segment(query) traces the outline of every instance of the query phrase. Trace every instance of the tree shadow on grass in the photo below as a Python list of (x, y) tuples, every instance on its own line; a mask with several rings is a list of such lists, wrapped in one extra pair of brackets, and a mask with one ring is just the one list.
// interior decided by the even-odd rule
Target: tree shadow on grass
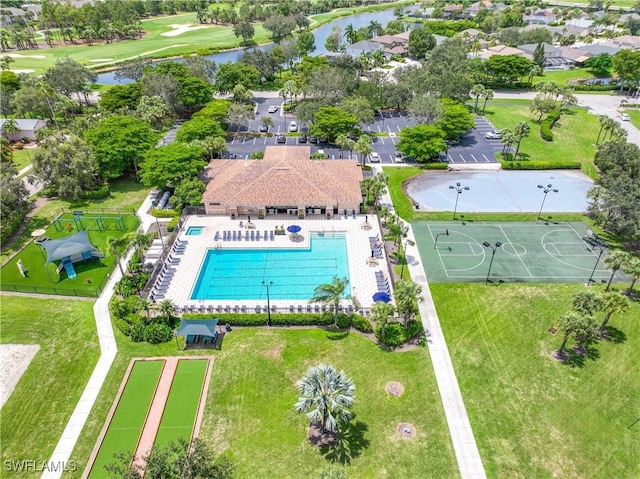
[(370, 441), (366, 439), (365, 434), (368, 430), (368, 426), (364, 423), (359, 421), (352, 421), (345, 425), (343, 430), (339, 435), (338, 441), (333, 447), (322, 449), (321, 453), (325, 459), (332, 463), (339, 463), (343, 465), (348, 465), (354, 459), (361, 455), (364, 449), (368, 448)]
[(600, 358), (600, 354), (598, 350), (592, 345), (588, 345), (577, 348), (569, 353), (568, 358), (562, 363), (568, 366), (574, 368), (583, 368), (587, 360), (591, 360), (594, 361)]
[(327, 332), (326, 336), (328, 340), (335, 341), (337, 341), (345, 339), (349, 335), (349, 331), (347, 330), (343, 330), (345, 331), (331, 331)]
[(617, 344), (621, 344), (627, 341), (627, 337), (625, 332), (616, 328), (612, 326), (606, 326), (606, 335), (603, 335), (603, 339), (611, 342)]

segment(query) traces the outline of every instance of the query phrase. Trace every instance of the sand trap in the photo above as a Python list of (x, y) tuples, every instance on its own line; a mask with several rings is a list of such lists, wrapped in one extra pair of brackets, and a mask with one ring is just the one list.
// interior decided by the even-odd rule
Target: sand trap
[(14, 53), (6, 53), (2, 55), (14, 58), (24, 58), (43, 59), (47, 57), (44, 55), (25, 55)]
[(9, 398), (21, 377), (27, 369), (31, 361), (40, 348), (40, 345), (26, 345), (4, 344), (0, 346), (0, 407), (1, 409)]
[(36, 70), (30, 69), (12, 69), (11, 71), (17, 74), (22, 73), (32, 73)]
[(204, 25), (180, 24), (171, 24), (170, 27), (174, 29), (173, 31), (162, 33), (161, 36), (165, 36), (170, 37), (177, 36), (187, 32), (204, 28), (209, 28)]
[(99, 58), (97, 59), (92, 59), (88, 61), (91, 62), (98, 63), (103, 62), (110, 62), (114, 60), (111, 58)]

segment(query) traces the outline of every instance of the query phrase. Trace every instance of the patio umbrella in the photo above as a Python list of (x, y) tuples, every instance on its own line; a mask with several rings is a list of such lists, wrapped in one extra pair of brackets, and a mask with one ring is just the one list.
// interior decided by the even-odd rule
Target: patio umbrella
[(390, 297), (387, 293), (383, 292), (378, 292), (373, 295), (373, 298), (374, 302), (383, 302), (387, 303), (391, 301)]
[(291, 225), (287, 227), (287, 231), (291, 233), (295, 234), (301, 231), (301, 227), (297, 225)]

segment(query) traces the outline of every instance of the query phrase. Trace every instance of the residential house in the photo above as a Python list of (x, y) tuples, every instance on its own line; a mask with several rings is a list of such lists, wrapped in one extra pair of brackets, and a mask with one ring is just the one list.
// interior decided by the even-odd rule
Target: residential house
[(27, 138), (31, 141), (36, 140), (36, 135), (37, 131), (46, 125), (46, 120), (38, 119), (15, 119), (18, 130), (15, 132), (10, 133), (5, 130), (5, 124), (11, 120), (4, 119), (0, 119), (0, 130), (3, 136), (7, 138), (10, 141), (18, 141)]
[(384, 51), (384, 44), (373, 41), (367, 40), (363, 40), (346, 46), (346, 52), (347, 54), (353, 57), (359, 57), (364, 54), (372, 54), (379, 50)]
[(529, 25), (548, 25), (557, 21), (557, 17), (552, 11), (548, 10), (541, 9), (537, 9), (529, 15), (524, 15), (523, 20)]
[(526, 58), (531, 59), (531, 55), (528, 53), (518, 48), (510, 47), (502, 44), (500, 45), (496, 45), (485, 49), (479, 52), (478, 57), (485, 59), (485, 60), (495, 55), (517, 55), (522, 56)]

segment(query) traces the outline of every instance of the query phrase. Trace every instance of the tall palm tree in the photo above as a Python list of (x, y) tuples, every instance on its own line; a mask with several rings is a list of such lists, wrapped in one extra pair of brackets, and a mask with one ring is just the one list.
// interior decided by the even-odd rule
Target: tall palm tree
[(566, 353), (565, 347), (568, 340), (571, 336), (575, 336), (581, 329), (583, 327), (584, 317), (579, 313), (575, 311), (570, 311), (559, 317), (559, 327), (563, 334), (563, 339), (559, 350), (559, 354), (564, 356)]
[(296, 384), (299, 390), (300, 395), (294, 407), (297, 413), (306, 412), (312, 424), (320, 427), (322, 432), (330, 431), (337, 432), (340, 424), (348, 422), (354, 415), (350, 410), (355, 398), (355, 385), (352, 379), (346, 376), (345, 371), (337, 371), (332, 365), (321, 364), (309, 368), (305, 374)]
[(486, 88), (482, 85), (480, 84), (476, 84), (471, 88), (470, 92), (470, 96), (475, 97), (475, 101), (473, 111), (473, 113), (476, 113), (480, 97), (482, 96), (485, 89)]
[(107, 237), (107, 248), (110, 254), (112, 254), (116, 257), (116, 261), (122, 275), (123, 277), (125, 274), (123, 267), (122, 268), (120, 253), (128, 247), (131, 242), (131, 234), (127, 234), (119, 237)]
[(312, 303), (317, 302), (333, 306), (334, 326), (337, 326), (338, 310), (339, 303), (344, 294), (349, 281), (347, 278), (339, 278), (335, 276), (331, 283), (327, 283), (319, 285), (314, 289), (314, 295), (310, 301)]
[(344, 32), (344, 36), (348, 43), (352, 44), (357, 42), (357, 34), (356, 30), (350, 22), (345, 28)]
[(394, 305), (390, 303), (379, 301), (374, 304), (371, 308), (371, 320), (373, 323), (381, 327), (381, 337), (384, 338), (386, 333), (386, 326), (392, 318), (396, 311)]
[(403, 280), (398, 281), (395, 285), (395, 289), (394, 296), (397, 306), (398, 313), (403, 317), (405, 329), (407, 328), (408, 321), (414, 317), (419, 311), (418, 303), (424, 301), (424, 297), (422, 295), (422, 287), (418, 284), (410, 280)]
[(494, 91), (488, 88), (483, 91), (482, 96), (484, 100), (482, 114), (484, 115), (486, 109), (486, 105), (488, 101), (494, 97)]
[(20, 131), (20, 129), (16, 120), (16, 119), (12, 118), (8, 118), (3, 124), (1, 128), (2, 132), (6, 134), (7, 139), (11, 140), (10, 136)]
[(630, 297), (633, 292), (633, 289), (638, 279), (640, 279), (640, 258), (634, 256), (630, 256), (626, 262), (622, 266), (622, 270), (627, 274), (631, 276), (632, 281), (627, 291), (627, 293)]
[(604, 292), (602, 296), (602, 305), (601, 310), (606, 314), (600, 328), (601, 332), (605, 333), (607, 324), (613, 314), (622, 313), (626, 311), (629, 307), (630, 300), (617, 291)]
[(507, 128), (501, 131), (501, 142), (503, 145), (502, 155), (506, 158), (511, 149), (512, 146), (516, 139), (514, 133), (511, 129)]
[(610, 252), (604, 259), (604, 263), (608, 268), (612, 270), (612, 272), (604, 292), (609, 291), (609, 290), (614, 277), (617, 271), (620, 270), (623, 265), (629, 258), (629, 253), (621, 250), (615, 250)]
[(175, 306), (171, 300), (167, 299), (166, 299), (162, 301), (161, 301), (158, 307), (158, 311), (164, 316), (168, 323), (170, 320), (172, 315), (175, 311)]
[(399, 246), (403, 239), (407, 237), (409, 228), (401, 219), (396, 217), (395, 221), (388, 223), (388, 231), (386, 235), (384, 235), (383, 240), (387, 241), (391, 241), (395, 246)]
[(365, 166), (365, 158), (372, 153), (373, 150), (370, 137), (367, 135), (362, 135), (358, 140), (355, 145), (355, 149), (361, 156), (362, 160), (361, 164)]
[(150, 315), (152, 307), (152, 302), (147, 299), (147, 298), (142, 297), (137, 300), (136, 305), (136, 310), (145, 312), (146, 317), (148, 322), (149, 320), (150, 322)]
[(594, 292), (589, 290), (581, 290), (574, 294), (572, 298), (572, 306), (573, 310), (581, 314), (585, 314), (592, 315), (594, 312), (602, 307), (602, 298)]
[(600, 124), (600, 127), (596, 141), (596, 145), (600, 144), (600, 138), (602, 133), (605, 132), (606, 134), (606, 128), (608, 123), (609, 117), (605, 115), (598, 115), (597, 117)]
[(514, 129), (514, 133), (517, 145), (516, 150), (514, 154), (514, 160), (518, 159), (517, 158), (522, 139), (528, 136), (530, 131), (530, 127), (528, 123), (524, 121), (520, 121)]

